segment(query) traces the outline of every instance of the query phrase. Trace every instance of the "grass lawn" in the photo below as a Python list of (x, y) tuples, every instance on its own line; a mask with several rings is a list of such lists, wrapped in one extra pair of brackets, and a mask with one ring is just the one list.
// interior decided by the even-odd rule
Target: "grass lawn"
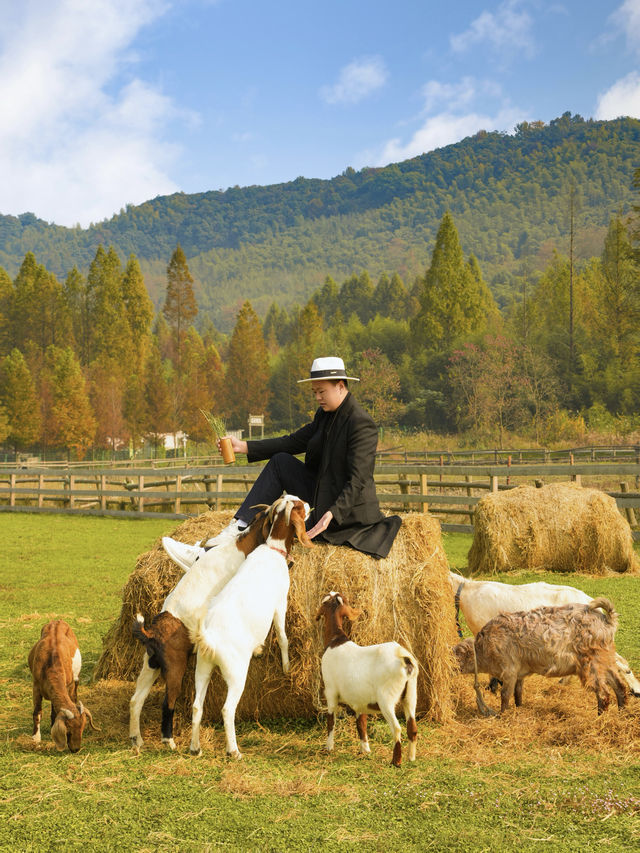
[[(352, 719), (339, 719), (334, 755), (323, 753), (324, 727), (315, 721), (265, 720), (238, 723), (238, 740), (246, 759), (239, 763), (225, 759), (222, 726), (204, 727), (202, 758), (188, 756), (189, 727), (184, 725), (175, 754), (159, 748), (160, 689), (152, 694), (142, 717), (146, 745), (138, 756), (129, 749), (127, 723), (132, 684), (116, 682), (91, 683), (91, 674), (101, 651), (101, 638), (120, 611), (121, 590), (139, 555), (178, 522), (11, 514), (0, 514), (3, 557), (0, 566), (0, 686), (2, 690), (0, 764), (0, 850), (100, 850), (167, 851), (332, 849), (337, 845), (346, 850), (626, 850), (640, 842), (640, 699), (620, 714), (614, 707), (598, 719), (593, 696), (577, 685), (532, 678), (526, 682), (523, 708), (492, 720), (478, 718), (469, 681), (461, 676), (452, 687), (458, 701), (456, 719), (448, 726), (419, 723), (418, 761), (399, 770), (390, 767), (391, 741), (385, 722), (371, 723), (372, 756), (359, 756)], [(55, 616), (66, 619), (77, 633), (84, 658), (79, 696), (92, 711), (101, 733), (88, 731), (79, 754), (56, 753), (49, 735), (48, 702), (44, 708), (42, 745), (37, 749), (31, 742), (31, 682), (26, 658), (44, 623)], [(640, 671), (640, 577), (521, 575), (498, 578), (512, 583), (540, 579), (576, 585), (591, 593), (611, 596), (620, 614), (618, 649)], [(451, 565), (464, 571), (471, 537), (452, 533), (443, 538)]]

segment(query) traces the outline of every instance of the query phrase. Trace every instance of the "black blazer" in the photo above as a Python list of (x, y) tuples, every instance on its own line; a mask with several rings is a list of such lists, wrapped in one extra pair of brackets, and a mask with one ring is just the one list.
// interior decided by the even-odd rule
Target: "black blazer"
[(359, 405), (350, 391), (336, 412), (326, 412), (320, 408), (316, 411), (313, 421), (291, 434), (276, 438), (248, 442), (248, 462), (266, 459), (279, 452), (285, 452), (295, 455), (305, 452), (305, 465), (316, 478), (311, 524), (315, 524), (324, 513), (330, 510), (334, 518), (321, 537), (332, 544), (349, 544), (361, 551), (378, 556), (387, 555), (401, 522), (397, 515), (386, 519), (380, 511), (373, 476), (378, 437), (378, 430), (372, 418)]

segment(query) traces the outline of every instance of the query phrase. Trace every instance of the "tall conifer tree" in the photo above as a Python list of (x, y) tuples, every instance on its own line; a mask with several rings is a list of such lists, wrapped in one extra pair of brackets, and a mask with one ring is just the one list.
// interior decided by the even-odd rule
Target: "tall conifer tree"
[(268, 355), (260, 321), (250, 302), (246, 300), (238, 315), (229, 346), (229, 351), (225, 381), (225, 410), (233, 428), (245, 428), (249, 413), (260, 414), (266, 411), (269, 398), (269, 374)]
[(178, 244), (170, 260), (167, 270), (167, 283), (166, 297), (162, 312), (173, 334), (174, 346), (174, 360), (179, 378), (182, 372), (181, 364), (183, 343), (188, 327), (199, 311), (193, 289), (193, 280), (182, 247)]

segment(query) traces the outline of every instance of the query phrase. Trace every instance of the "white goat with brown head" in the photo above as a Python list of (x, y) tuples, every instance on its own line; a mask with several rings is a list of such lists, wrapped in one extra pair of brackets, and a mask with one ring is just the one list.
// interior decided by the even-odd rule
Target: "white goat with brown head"
[(396, 642), (389, 642), (361, 647), (349, 639), (342, 627), (344, 618), (354, 621), (362, 612), (353, 609), (339, 593), (331, 592), (322, 599), (316, 619), (324, 618), (324, 652), (321, 663), (327, 706), (327, 751), (332, 751), (334, 744), (335, 716), (341, 703), (351, 708), (355, 714), (362, 753), (370, 753), (367, 731), (367, 715), (373, 711), (382, 713), (394, 737), (392, 764), (399, 767), (402, 759), (401, 729), (395, 713), (396, 706), (401, 702), (405, 714), (409, 744), (409, 761), (415, 760), (417, 735), (416, 716), (418, 664), (411, 652)]
[(249, 554), (234, 576), (211, 602), (207, 613), (192, 637), (197, 653), (192, 724), (191, 754), (201, 753), (199, 733), (206, 693), (214, 667), (218, 666), (228, 688), (222, 712), (226, 736), (227, 754), (241, 759), (235, 736), (235, 712), (243, 692), (252, 655), (264, 642), (273, 622), (282, 657), (283, 670), (286, 674), (289, 669), (288, 642), (285, 632), (285, 619), (289, 586), (288, 556), (295, 536), (307, 547), (313, 546), (306, 533), (305, 524), (310, 512), (309, 505), (295, 496), (284, 494), (269, 510), (270, 528), (265, 542)]

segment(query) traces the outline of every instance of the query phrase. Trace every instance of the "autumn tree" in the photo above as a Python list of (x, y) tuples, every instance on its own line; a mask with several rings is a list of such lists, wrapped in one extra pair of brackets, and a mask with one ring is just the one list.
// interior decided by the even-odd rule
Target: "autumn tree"
[(310, 301), (297, 315), (291, 326), (291, 339), (282, 352), (272, 372), (271, 381), (271, 399), (270, 412), (272, 420), (278, 423), (286, 424), (292, 429), (309, 420), (316, 408), (307, 383), (298, 384), (298, 380), (307, 377), (314, 358), (322, 355), (321, 349), (323, 339), (322, 320), (314, 302)]
[(139, 373), (143, 368), (150, 344), (151, 326), (154, 314), (153, 305), (146, 288), (143, 276), (136, 256), (131, 254), (125, 268), (122, 280), (122, 291), (126, 316), (130, 332), (134, 360), (133, 365), (134, 372)]
[(157, 448), (163, 435), (170, 431), (171, 423), (171, 397), (158, 344), (154, 338), (150, 348), (145, 371), (144, 386), (144, 401), (145, 405), (144, 422), (145, 433), (150, 437), (153, 445)]
[(170, 260), (167, 270), (167, 287), (165, 301), (162, 312), (172, 332), (174, 349), (174, 360), (178, 377), (182, 376), (182, 355), (184, 340), (188, 327), (197, 314), (198, 310), (193, 288), (193, 279), (189, 270), (186, 258), (180, 245), (178, 244)]
[(400, 389), (400, 379), (396, 369), (379, 349), (368, 349), (361, 354), (357, 367), (360, 381), (357, 387), (358, 401), (362, 404), (379, 426), (396, 426), (403, 407), (399, 399)]
[(10, 312), (13, 345), (22, 349), (27, 341), (32, 340), (44, 354), (49, 345), (67, 345), (73, 342), (70, 316), (62, 287), (53, 274), (49, 273), (44, 266), (37, 264), (33, 253), (28, 252), (14, 282), (13, 296)]
[(238, 315), (230, 341), (225, 382), (224, 408), (232, 427), (245, 427), (249, 413), (262, 413), (266, 411), (269, 399), (269, 371), (268, 356), (260, 321), (249, 301), (245, 301)]
[(11, 348), (12, 338), (11, 315), (11, 309), (13, 298), (13, 283), (7, 272), (0, 266), (0, 356), (7, 354)]
[(16, 451), (34, 444), (39, 438), (41, 426), (41, 415), (35, 383), (22, 353), (15, 347), (3, 360), (1, 375), (1, 392), (0, 396), (8, 422), (8, 432), (6, 436)]
[(50, 426), (51, 432), (51, 440), (54, 445), (74, 452), (80, 459), (93, 440), (96, 428), (96, 423), (91, 407), (86, 383), (78, 360), (70, 347), (63, 348), (51, 346), (46, 351), (46, 366), (51, 392)]

